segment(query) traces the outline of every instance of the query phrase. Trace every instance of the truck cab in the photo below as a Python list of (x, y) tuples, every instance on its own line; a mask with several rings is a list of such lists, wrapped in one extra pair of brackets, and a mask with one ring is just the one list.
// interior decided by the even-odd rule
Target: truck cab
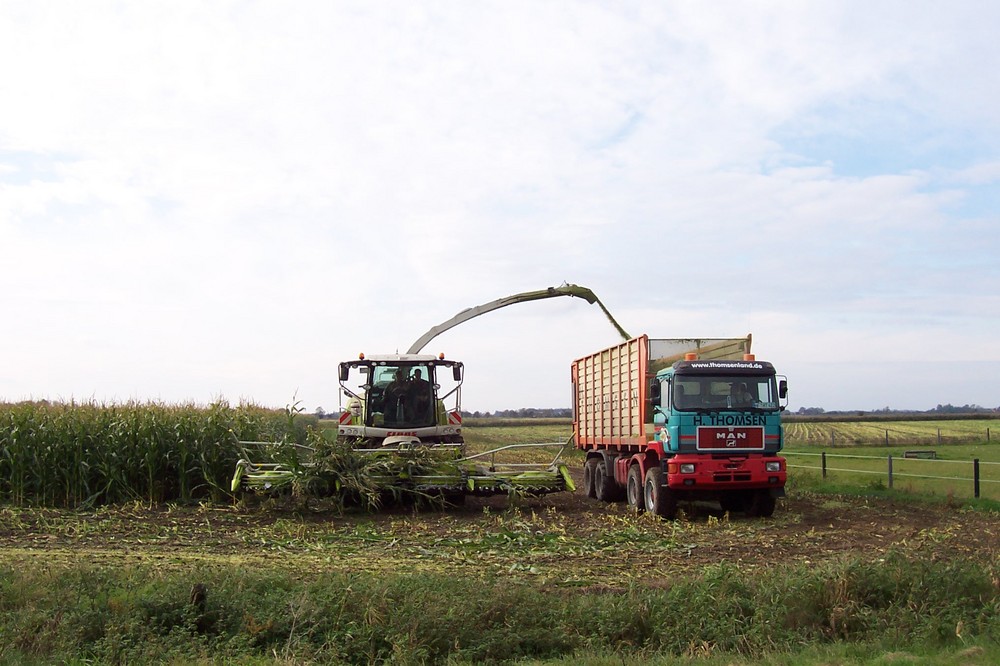
[(766, 515), (773, 513), (775, 498), (783, 495), (786, 476), (784, 459), (778, 456), (783, 447), (781, 417), (787, 394), (787, 381), (776, 375), (772, 364), (747, 355), (744, 360), (682, 360), (656, 374), (650, 388), (655, 439), (663, 448), (665, 486), (678, 494), (718, 500), (724, 509)]

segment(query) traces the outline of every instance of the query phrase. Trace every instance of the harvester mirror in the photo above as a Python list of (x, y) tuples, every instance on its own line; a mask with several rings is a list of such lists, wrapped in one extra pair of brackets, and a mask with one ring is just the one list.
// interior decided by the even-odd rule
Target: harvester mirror
[(782, 400), (787, 397), (788, 386), (787, 385), (787, 380), (783, 379), (779, 381), (779, 396)]
[(455, 365), (452, 367), (453, 371), (453, 377), (454, 381), (459, 382), (462, 380), (462, 365)]
[(349, 368), (346, 364), (342, 363), (339, 366), (339, 380), (342, 382), (346, 382), (349, 377)]

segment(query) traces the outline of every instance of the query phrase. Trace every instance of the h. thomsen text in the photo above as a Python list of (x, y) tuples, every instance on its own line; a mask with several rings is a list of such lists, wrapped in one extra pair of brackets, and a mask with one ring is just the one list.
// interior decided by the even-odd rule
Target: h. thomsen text
[(758, 414), (699, 414), (694, 417), (694, 425), (699, 426), (762, 426), (766, 425), (766, 419), (764, 415)]

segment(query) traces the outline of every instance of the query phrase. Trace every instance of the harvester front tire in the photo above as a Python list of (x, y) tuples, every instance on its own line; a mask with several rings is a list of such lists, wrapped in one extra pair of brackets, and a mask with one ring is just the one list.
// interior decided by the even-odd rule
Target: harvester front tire
[(596, 479), (597, 469), (601, 462), (596, 458), (590, 458), (585, 462), (583, 472), (583, 488), (585, 496), (591, 498), (597, 499), (596, 484)]
[(676, 517), (677, 509), (677, 499), (673, 491), (663, 485), (663, 471), (658, 467), (652, 467), (647, 472), (644, 487), (644, 502), (646, 511), (658, 516), (671, 520)]
[(630, 468), (627, 475), (626, 492), (626, 497), (628, 505), (635, 513), (642, 513), (645, 509), (644, 493), (641, 468), (638, 464), (634, 464)]

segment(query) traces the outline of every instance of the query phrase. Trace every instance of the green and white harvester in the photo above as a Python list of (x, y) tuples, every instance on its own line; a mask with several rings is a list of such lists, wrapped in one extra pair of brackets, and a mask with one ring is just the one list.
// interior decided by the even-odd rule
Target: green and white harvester
[[(298, 486), (319, 488), (328, 493), (378, 492), (382, 496), (414, 495), (443, 498), (450, 503), (461, 502), (466, 496), (513, 495), (538, 495), (575, 489), (567, 467), (559, 458), (570, 442), (517, 444), (472, 454), (467, 452), (462, 430), (461, 396), (464, 368), (462, 362), (419, 353), (437, 335), (474, 317), (508, 305), (559, 296), (579, 297), (598, 304), (624, 339), (629, 338), (592, 291), (582, 286), (566, 285), (513, 295), (465, 310), (422, 335), (405, 353), (365, 357), (339, 363), (341, 410), (335, 443), (326, 443), (319, 438), (312, 446), (295, 446), (257, 442), (242, 442), (246, 457), (239, 461), (231, 486), (234, 492), (240, 489), (267, 492)], [(510, 458), (524, 459), (513, 450), (554, 446), (556, 452), (549, 463), (510, 462)]]

